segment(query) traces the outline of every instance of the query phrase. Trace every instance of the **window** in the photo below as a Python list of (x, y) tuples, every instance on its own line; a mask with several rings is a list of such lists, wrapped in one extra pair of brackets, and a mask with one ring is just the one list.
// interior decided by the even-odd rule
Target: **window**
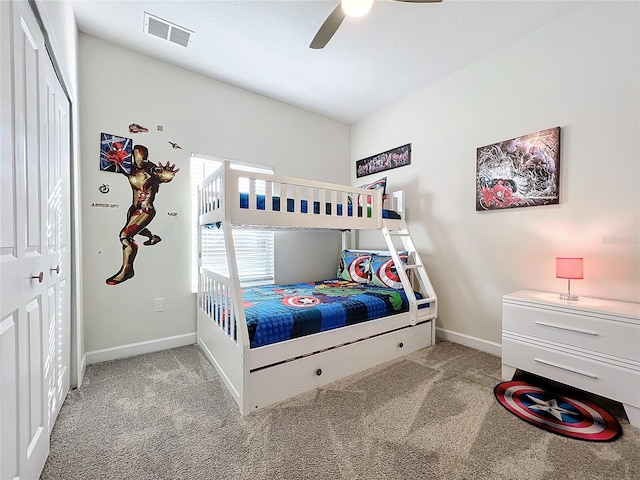
[[(274, 233), (270, 231), (242, 229), (233, 229), (233, 236), (237, 262), (240, 279), (243, 285), (263, 283), (272, 283), (274, 279)], [(192, 155), (191, 160), (192, 223), (192, 292), (197, 292), (198, 268), (197, 236), (199, 232), (197, 205), (197, 199), (198, 185), (221, 164), (221, 160), (211, 157)], [(215, 227), (202, 231), (202, 250), (203, 264), (222, 274), (228, 275), (228, 270), (223, 232)], [(250, 171), (272, 174), (273, 170), (239, 163), (232, 163), (232, 168)], [(264, 194), (265, 183), (256, 182), (256, 193)], [(239, 190), (248, 192), (248, 187), (241, 184)]]

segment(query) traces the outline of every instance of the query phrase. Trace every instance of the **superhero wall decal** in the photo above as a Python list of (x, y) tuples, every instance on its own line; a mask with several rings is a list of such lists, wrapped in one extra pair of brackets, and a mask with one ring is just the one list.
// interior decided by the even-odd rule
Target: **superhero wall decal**
[(101, 133), (100, 150), (100, 170), (127, 174), (131, 172), (131, 165), (132, 143), (132, 139), (105, 133)]
[[(121, 173), (127, 177), (132, 190), (132, 203), (127, 212), (126, 222), (119, 235), (120, 242), (122, 246), (122, 264), (118, 272), (105, 280), (108, 285), (116, 285), (131, 279), (134, 275), (134, 263), (138, 250), (138, 245), (135, 239), (137, 234), (147, 238), (142, 245), (151, 246), (160, 242), (161, 238), (149, 230), (148, 226), (156, 215), (154, 200), (161, 184), (170, 182), (180, 169), (170, 162), (155, 164), (149, 161), (149, 152), (146, 146), (136, 145), (131, 149), (129, 140), (129, 157), (121, 153), (126, 148), (127, 142), (121, 143), (110, 137), (109, 150), (103, 155), (101, 146), (101, 169)], [(102, 167), (103, 161), (109, 163), (106, 169)]]

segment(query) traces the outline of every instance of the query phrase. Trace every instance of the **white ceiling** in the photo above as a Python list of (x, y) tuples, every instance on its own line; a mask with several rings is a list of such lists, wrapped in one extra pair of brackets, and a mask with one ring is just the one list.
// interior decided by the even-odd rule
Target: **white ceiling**
[[(415, 4), (386, 0), (377, 0), (368, 16), (359, 20), (346, 19), (324, 50), (311, 50), (308, 46), (317, 30), (336, 5), (338, 1), (294, 0), (225, 0), (203, 1), (73, 0), (72, 4), (80, 31), (214, 78), (350, 124), (429, 84), (536, 29), (568, 11), (584, 5), (584, 1), (464, 0), (445, 0), (441, 3)], [(195, 32), (190, 45), (186, 48), (143, 33), (144, 11)]]

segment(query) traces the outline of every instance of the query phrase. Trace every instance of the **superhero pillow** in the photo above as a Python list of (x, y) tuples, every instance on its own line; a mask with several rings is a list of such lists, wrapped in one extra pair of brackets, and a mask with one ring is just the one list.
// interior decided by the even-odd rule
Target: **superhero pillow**
[(344, 249), (341, 255), (339, 266), (338, 265), (337, 277), (341, 279), (366, 284), (370, 283), (372, 277), (371, 266), (372, 253), (351, 251)]
[[(371, 273), (371, 279), (368, 283), (372, 285), (397, 289), (403, 289), (402, 284), (395, 267), (391, 256), (372, 254), (370, 263)], [(408, 257), (408, 252), (400, 252), (399, 255), (402, 263), (407, 265)]]
[[(373, 190), (378, 189), (382, 189), (382, 196), (384, 200), (386, 193), (386, 189), (387, 177), (385, 176), (371, 183), (362, 185), (357, 188), (361, 188)], [(356, 203), (360, 206), (364, 206), (365, 200), (364, 196), (357, 195), (358, 202)], [(352, 202), (352, 198), (350, 194), (348, 198), (348, 203), (351, 204)], [(370, 207), (370, 202), (366, 205)]]

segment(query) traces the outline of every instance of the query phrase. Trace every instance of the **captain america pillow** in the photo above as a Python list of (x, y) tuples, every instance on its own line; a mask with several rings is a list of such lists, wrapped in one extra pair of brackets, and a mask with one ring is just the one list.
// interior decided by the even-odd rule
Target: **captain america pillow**
[[(402, 284), (393, 260), (391, 256), (374, 254), (371, 257), (370, 265), (372, 277), (369, 283), (372, 285), (390, 288), (399, 289), (403, 288)], [(408, 260), (408, 252), (400, 252), (399, 255), (400, 259), (403, 264), (407, 264)]]
[[(371, 190), (382, 189), (382, 198), (384, 199), (386, 196), (386, 191), (387, 177), (385, 176), (371, 183), (362, 185), (357, 188), (367, 189)], [(361, 195), (357, 195), (358, 202), (358, 206), (364, 206), (364, 199), (367, 196)], [(351, 193), (348, 197), (348, 203), (351, 204), (352, 202), (352, 198)], [(371, 202), (366, 202), (369, 204)]]
[(337, 277), (344, 280), (352, 281), (364, 284), (369, 284), (372, 278), (371, 263), (372, 254), (365, 252), (352, 251), (344, 249), (341, 255), (339, 266), (338, 265)]

